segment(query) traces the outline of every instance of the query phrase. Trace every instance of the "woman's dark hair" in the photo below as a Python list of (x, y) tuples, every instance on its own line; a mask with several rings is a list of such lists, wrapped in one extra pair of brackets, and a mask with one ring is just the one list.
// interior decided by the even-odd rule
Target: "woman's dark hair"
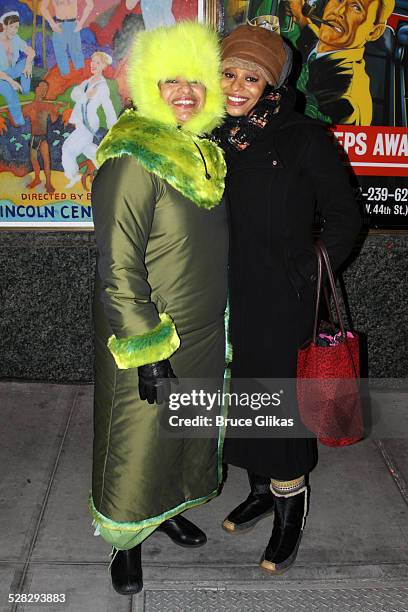
[(19, 16), (15, 15), (8, 15), (4, 20), (4, 25), (10, 25), (14, 23), (20, 22), (20, 20)]
[(0, 31), (1, 33), (4, 29), (4, 26), (7, 26), (17, 22), (20, 23), (20, 19), (19, 16), (15, 15), (10, 15), (6, 17), (5, 18), (2, 24), (0, 24)]

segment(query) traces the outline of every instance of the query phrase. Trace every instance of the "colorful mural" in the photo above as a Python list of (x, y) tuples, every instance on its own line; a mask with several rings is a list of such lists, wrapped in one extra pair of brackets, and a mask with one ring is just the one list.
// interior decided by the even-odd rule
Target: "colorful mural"
[(130, 101), (126, 85), (126, 65), (131, 42), (138, 31), (171, 24), (184, 19), (196, 19), (203, 13), (202, 0), (3, 0), (0, 21), (0, 226), (85, 228), (92, 227), (92, 212), (90, 204), (90, 189), (95, 170), (95, 154), (98, 145), (121, 111)]
[[(203, 18), (205, 0), (3, 0), (0, 21), (0, 227), (92, 227), (90, 189), (95, 170), (95, 150), (120, 112), (130, 101), (126, 86), (126, 66), (130, 43), (137, 31), (185, 19)], [(372, 227), (408, 227), (408, 111), (407, 104), (408, 54), (408, 0), (226, 0), (215, 5), (213, 0), (208, 5), (217, 6), (221, 29), (227, 32), (246, 20), (267, 19), (291, 44), (300, 62), (296, 83), (301, 103), (300, 109), (330, 126), (350, 171), (351, 180), (361, 204), (365, 222)]]

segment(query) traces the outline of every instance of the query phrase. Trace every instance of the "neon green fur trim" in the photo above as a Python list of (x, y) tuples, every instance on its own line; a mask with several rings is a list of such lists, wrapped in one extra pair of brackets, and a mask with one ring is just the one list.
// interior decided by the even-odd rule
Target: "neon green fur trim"
[(123, 546), (124, 543), (128, 543), (130, 548), (141, 542), (163, 522), (189, 509), (202, 504), (217, 496), (219, 491), (218, 488), (212, 492), (207, 496), (184, 502), (176, 507), (154, 517), (137, 522), (117, 522), (112, 520), (98, 512), (94, 505), (92, 497), (89, 500), (89, 509), (93, 519), (93, 523), (97, 529), (97, 533), (101, 535), (105, 541), (119, 549), (119, 542)]
[(136, 546), (141, 543), (154, 532), (157, 526), (146, 527), (137, 532), (121, 531), (113, 531), (108, 528), (102, 527), (93, 520), (92, 524), (96, 527), (94, 535), (100, 535), (105, 541), (116, 549), (121, 550), (127, 550)]
[[(223, 467), (222, 460), (225, 435), (225, 425), (219, 428), (217, 451), (217, 477), (218, 483), (217, 488), (206, 496), (192, 500), (187, 501), (157, 516), (136, 522), (118, 522), (108, 518), (99, 512), (94, 505), (92, 495), (90, 495), (88, 503), (89, 510), (93, 520), (92, 523), (96, 528), (95, 535), (99, 535), (109, 544), (120, 550), (126, 550), (139, 544), (149, 536), (162, 522), (179, 514), (184, 511), (207, 502), (219, 494), (223, 478)], [(229, 392), (230, 376), (230, 370), (226, 369), (224, 375), (224, 393)], [(224, 404), (222, 410), (223, 417), (227, 416), (228, 407)]]
[(160, 323), (152, 330), (144, 334), (127, 337), (120, 340), (113, 335), (108, 339), (108, 347), (112, 354), (119, 369), (124, 369), (133, 368), (163, 360), (168, 358), (177, 350), (180, 345), (180, 340), (173, 322), (170, 316), (163, 312), (160, 316)]
[[(102, 141), (97, 151), (97, 162), (100, 167), (106, 159), (129, 155), (135, 157), (144, 169), (167, 181), (171, 185), (198, 206), (210, 209), (219, 204), (223, 194), (226, 167), (222, 151), (215, 143), (206, 139), (193, 139), (192, 135), (164, 123), (148, 119), (133, 110), (127, 110), (121, 116)], [(208, 174), (211, 178), (207, 180), (204, 165), (200, 150), (204, 158)]]

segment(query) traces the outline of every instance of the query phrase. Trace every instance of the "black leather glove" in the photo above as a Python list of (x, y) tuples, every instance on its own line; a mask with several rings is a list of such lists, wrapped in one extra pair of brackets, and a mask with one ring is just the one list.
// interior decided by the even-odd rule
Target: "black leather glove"
[(174, 382), (178, 382), (177, 378), (174, 373), (171, 367), (170, 361), (168, 359), (138, 367), (139, 385), (139, 394), (141, 400), (147, 400), (149, 404), (156, 403), (160, 405), (168, 400), (171, 390), (171, 379), (174, 379)]

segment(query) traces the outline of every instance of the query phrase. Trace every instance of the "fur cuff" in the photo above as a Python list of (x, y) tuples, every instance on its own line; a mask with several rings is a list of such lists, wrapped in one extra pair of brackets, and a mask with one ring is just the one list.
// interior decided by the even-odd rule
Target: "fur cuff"
[(126, 369), (133, 368), (163, 360), (168, 358), (177, 350), (180, 345), (180, 340), (173, 322), (170, 316), (165, 313), (159, 315), (160, 317), (160, 323), (153, 329), (145, 334), (132, 336), (118, 340), (113, 334), (108, 341), (108, 346), (115, 360), (116, 364), (119, 369)]

